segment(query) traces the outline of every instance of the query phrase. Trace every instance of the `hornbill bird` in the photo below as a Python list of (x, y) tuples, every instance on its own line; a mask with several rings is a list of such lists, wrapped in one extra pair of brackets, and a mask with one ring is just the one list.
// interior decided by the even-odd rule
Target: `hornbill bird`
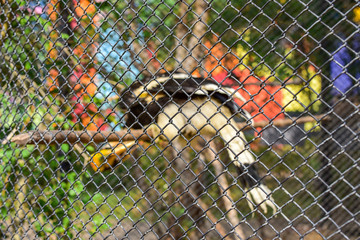
[[(228, 87), (222, 86), (217, 82), (209, 78), (207, 79), (195, 77), (182, 73), (174, 73), (156, 77), (142, 81), (135, 81), (127, 88), (122, 91), (119, 106), (125, 113), (125, 124), (126, 128), (141, 129), (151, 128), (156, 138), (164, 139), (170, 142), (174, 141), (180, 137), (191, 138), (195, 136), (205, 134), (213, 136), (220, 135), (227, 150), (229, 158), (237, 168), (239, 175), (239, 179), (256, 206), (260, 206), (266, 213), (268, 207), (272, 208), (275, 213), (276, 209), (269, 188), (262, 183), (260, 178), (254, 165), (255, 161), (254, 157), (250, 151), (245, 147), (245, 136), (239, 129), (234, 119), (237, 116), (251, 122), (251, 115), (239, 106), (233, 99), (238, 97), (241, 101), (246, 102), (244, 98), (235, 90)], [(250, 208), (253, 208), (251, 200), (247, 198)]]

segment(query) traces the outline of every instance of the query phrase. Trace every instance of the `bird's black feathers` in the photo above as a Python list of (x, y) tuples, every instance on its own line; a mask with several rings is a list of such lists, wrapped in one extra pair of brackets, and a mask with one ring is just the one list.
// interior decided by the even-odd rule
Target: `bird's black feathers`
[(130, 107), (128, 112), (126, 116), (126, 121), (125, 125), (130, 128), (139, 129), (143, 128), (148, 125), (156, 121), (159, 112), (169, 103), (169, 99), (164, 97), (163, 97), (156, 100), (158, 101), (147, 102), (143, 99), (138, 99), (138, 101), (130, 102), (126, 104), (126, 105)]
[(180, 73), (176, 73), (171, 75), (164, 75), (154, 78), (148, 78), (142, 81), (137, 81), (132, 84), (122, 92), (122, 102), (119, 103), (120, 108), (126, 111), (130, 110), (126, 122), (126, 126), (139, 129), (155, 121), (160, 111), (169, 103), (175, 103), (180, 105), (191, 99), (203, 99), (203, 101), (207, 101), (211, 98), (215, 99), (228, 108), (232, 114), (240, 114), (247, 120), (248, 115), (234, 100), (230, 90), (226, 87), (227, 91), (222, 90), (225, 88), (215, 81), (214, 80), (201, 78), (190, 76)]
[(255, 186), (260, 182), (260, 178), (254, 165), (252, 164), (244, 164), (240, 166), (237, 169), (239, 177), (239, 179), (244, 186), (249, 187)]

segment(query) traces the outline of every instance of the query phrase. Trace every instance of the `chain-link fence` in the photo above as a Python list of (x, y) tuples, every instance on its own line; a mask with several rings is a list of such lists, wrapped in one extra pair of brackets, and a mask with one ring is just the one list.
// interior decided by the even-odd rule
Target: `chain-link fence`
[(0, 239), (124, 239), (358, 239), (360, 235), (359, 142), (360, 120), (359, 106), (360, 50), (360, 5), (358, 1), (308, 0), (212, 0), (131, 0), (127, 1), (105, 0), (0, 0), (0, 21)]

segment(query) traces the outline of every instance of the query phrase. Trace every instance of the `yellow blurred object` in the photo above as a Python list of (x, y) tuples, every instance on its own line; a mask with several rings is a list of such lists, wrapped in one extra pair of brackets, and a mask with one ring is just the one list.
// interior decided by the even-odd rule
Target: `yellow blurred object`
[(353, 11), (354, 11), (354, 21), (358, 23), (360, 23), (360, 7), (356, 7)]
[(320, 111), (321, 102), (319, 98), (322, 87), (320, 74), (316, 72), (315, 68), (313, 66), (309, 66), (306, 68), (301, 70), (298, 74), (303, 81), (301, 84), (292, 84), (288, 85), (282, 89), (283, 97), (283, 106), (285, 107), (285, 111), (290, 112), (302, 112), (309, 108), (314, 111)]
[[(94, 171), (100, 170), (102, 172), (106, 170), (111, 169), (119, 160), (123, 158), (124, 157), (119, 157), (135, 144), (135, 141), (127, 141), (120, 144), (114, 149), (108, 149), (110, 148), (103, 149), (96, 153), (92, 155), (90, 164)], [(111, 147), (112, 146), (119, 143), (110, 143)]]

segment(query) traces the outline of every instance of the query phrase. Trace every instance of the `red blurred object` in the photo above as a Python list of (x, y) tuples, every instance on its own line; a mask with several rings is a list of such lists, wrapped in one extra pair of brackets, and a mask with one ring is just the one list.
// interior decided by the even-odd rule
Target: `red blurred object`
[[(248, 69), (242, 70), (235, 69), (232, 73), (232, 78), (229, 77), (229, 73), (224, 70), (212, 76), (215, 80), (224, 85), (232, 86), (234, 89), (239, 89), (239, 93), (248, 101), (244, 103), (239, 100), (236, 100), (241, 107), (250, 112), (253, 117), (254, 121), (272, 120), (284, 118), (281, 105), (282, 101), (282, 94), (280, 90), (281, 88), (280, 86), (276, 86), (266, 85), (264, 78), (260, 78), (254, 77)], [(244, 87), (240, 89), (240, 85), (243, 85)]]

